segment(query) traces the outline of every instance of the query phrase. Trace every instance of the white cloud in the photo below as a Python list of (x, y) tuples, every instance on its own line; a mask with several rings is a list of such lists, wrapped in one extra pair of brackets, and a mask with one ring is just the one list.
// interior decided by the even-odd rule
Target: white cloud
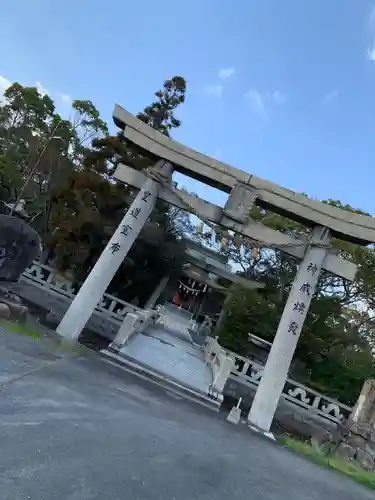
[[(55, 103), (57, 107), (61, 112), (66, 114), (67, 110), (67, 105), (71, 106), (72, 100), (70, 95), (62, 93), (57, 93), (53, 92), (52, 95), (55, 99)], [(13, 83), (5, 77), (0, 75), (0, 105), (5, 102), (3, 97), (4, 91)], [(40, 94), (43, 96), (47, 95), (51, 95), (51, 92), (42, 85), (38, 80), (35, 84), (35, 86)]]
[(255, 89), (252, 89), (247, 92), (245, 96), (252, 106), (254, 110), (258, 115), (258, 116), (264, 120), (268, 120), (268, 114), (265, 103), (264, 99), (260, 93)]
[(2, 101), (4, 92), (11, 84), (11, 82), (6, 78), (2, 76), (0, 76), (0, 102)]
[(38, 80), (35, 85), (38, 91), (43, 97), (48, 94), (49, 94), (49, 91), (44, 87), (42, 85)]
[(61, 100), (65, 103), (70, 104), (72, 101), (72, 99), (70, 95), (61, 93), (60, 92), (59, 96)]
[(375, 42), (373, 47), (368, 49), (367, 56), (367, 57), (370, 61), (375, 62)]
[(229, 78), (235, 74), (235, 70), (232, 66), (231, 68), (223, 68), (219, 70), (218, 75), (221, 80), (225, 80)]
[(323, 105), (327, 105), (338, 99), (339, 95), (339, 94), (338, 90), (334, 89), (329, 92), (324, 96), (323, 97), (320, 102)]
[(370, 38), (372, 41), (367, 50), (367, 54), (366, 55), (368, 60), (372, 62), (375, 62), (375, 6), (373, 6), (370, 13), (368, 20), (368, 29)]
[(271, 96), (273, 100), (279, 104), (283, 104), (285, 102), (286, 98), (285, 94), (280, 91), (281, 90), (277, 90), (273, 92)]
[(205, 88), (205, 92), (210, 95), (217, 97), (221, 97), (221, 96), (223, 92), (223, 85), (221, 84), (216, 84), (214, 85), (207, 85)]
[[(205, 93), (215, 97), (221, 97), (223, 93), (224, 88), (224, 84), (222, 83), (217, 83), (219, 84), (214, 84), (206, 85), (204, 89)], [(235, 74), (235, 69), (233, 68), (223, 68), (219, 70), (218, 74), (218, 78), (223, 82)]]

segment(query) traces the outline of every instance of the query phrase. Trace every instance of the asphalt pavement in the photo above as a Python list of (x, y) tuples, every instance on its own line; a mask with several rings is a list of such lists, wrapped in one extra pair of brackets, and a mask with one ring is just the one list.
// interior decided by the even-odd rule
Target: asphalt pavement
[(254, 434), (244, 425), (235, 426), (225, 421), (225, 416), (181, 399), (150, 383), (127, 374), (100, 359), (99, 355), (85, 350), (74, 353), (45, 339), (37, 340), (0, 329), (0, 500), (89, 500), (93, 499), (110, 500), (250, 500), (374, 500), (373, 492), (332, 471), (316, 466), (277, 445)]

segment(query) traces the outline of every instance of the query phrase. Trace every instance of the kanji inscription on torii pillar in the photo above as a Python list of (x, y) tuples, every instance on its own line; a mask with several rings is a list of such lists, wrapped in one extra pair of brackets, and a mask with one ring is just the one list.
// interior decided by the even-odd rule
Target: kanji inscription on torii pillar
[[(312, 233), (312, 240), (304, 258), (300, 265), (281, 318), (271, 350), (268, 357), (261, 381), (256, 394), (248, 417), (249, 423), (264, 432), (269, 432), (270, 428), (277, 405), (285, 384), (289, 369), (298, 341), (319, 277), (327, 251), (330, 235), (328, 229), (316, 227)], [(319, 245), (314, 245), (315, 241)]]

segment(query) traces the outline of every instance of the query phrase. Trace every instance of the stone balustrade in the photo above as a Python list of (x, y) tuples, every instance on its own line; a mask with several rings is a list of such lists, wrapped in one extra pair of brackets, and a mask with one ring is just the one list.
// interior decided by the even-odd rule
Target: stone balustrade
[(191, 320), (191, 316), (187, 316), (182, 313), (184, 312), (179, 313), (178, 307), (168, 305), (170, 306), (158, 306), (157, 310), (159, 317), (157, 324), (163, 328), (172, 332), (179, 334), (188, 340), (191, 341), (189, 330), (195, 330), (196, 326), (195, 321)]
[(155, 325), (159, 318), (159, 314), (155, 311), (151, 309), (138, 312), (128, 313), (124, 319), (115, 338), (109, 347), (113, 350), (119, 350), (137, 334), (144, 332), (146, 328), (152, 325)]
[[(21, 279), (37, 284), (44, 288), (55, 292), (72, 300), (76, 294), (73, 285), (70, 281), (58, 274), (56, 270), (47, 265), (34, 261), (32, 265), (23, 273)], [(96, 308), (96, 311), (104, 313), (116, 319), (122, 320), (128, 312), (142, 311), (143, 310), (112, 295), (105, 293)]]
[(234, 367), (235, 361), (234, 357), (227, 354), (227, 353), (220, 345), (215, 338), (207, 337), (204, 346), (204, 360), (210, 367), (212, 371), (212, 375), (213, 379), (212, 386), (213, 391), (216, 391), (221, 394), (222, 393), (227, 380)]
[[(352, 408), (326, 396), (306, 386), (288, 378), (284, 388), (282, 396), (286, 402), (292, 405), (300, 407), (321, 417), (337, 424), (342, 424), (350, 415)], [(256, 388), (259, 384), (263, 374), (264, 366), (259, 363), (253, 361), (230, 351), (226, 352), (236, 359), (230, 377), (239, 380), (245, 384)]]

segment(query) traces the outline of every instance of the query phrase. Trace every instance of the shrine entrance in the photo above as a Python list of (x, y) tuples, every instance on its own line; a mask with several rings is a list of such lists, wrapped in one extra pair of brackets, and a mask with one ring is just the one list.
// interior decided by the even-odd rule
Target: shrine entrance
[[(355, 214), (315, 201), (203, 155), (169, 139), (148, 126), (119, 106), (115, 106), (114, 121), (123, 131), (124, 137), (139, 148), (157, 163), (145, 172), (136, 171), (124, 165), (118, 165), (114, 178), (140, 190), (137, 196), (65, 315), (57, 330), (65, 339), (77, 339), (101, 297), (153, 209), (158, 197), (169, 203), (194, 214), (214, 230), (219, 227), (227, 230), (229, 236), (236, 234), (245, 237), (256, 248), (265, 247), (282, 251), (301, 262), (277, 330), (261, 381), (248, 417), (250, 426), (268, 435), (279, 399), (286, 381), (290, 364), (322, 269), (346, 280), (354, 281), (357, 269), (354, 264), (338, 256), (330, 243), (333, 238), (354, 242), (363, 245), (375, 242), (375, 221), (372, 217)], [(307, 226), (311, 231), (307, 240), (300, 240), (252, 221), (249, 215), (254, 205), (271, 210)], [(220, 189), (229, 195), (224, 209), (172, 186), (171, 177), (175, 170), (213, 187)], [(175, 300), (185, 301), (188, 308), (195, 307), (193, 297), (198, 297), (196, 283), (182, 281)], [(220, 386), (216, 379), (224, 376), (224, 368), (218, 376), (217, 366), (212, 366), (216, 384)], [(130, 321), (125, 318), (127, 331), (134, 333), (136, 329), (135, 323), (130, 328)], [(212, 351), (216, 349), (214, 359), (219, 359), (220, 347), (211, 345)], [(227, 363), (223, 357), (221, 368)], [(220, 270), (222, 277), (226, 270)], [(244, 279), (236, 276), (236, 280)]]
[(183, 274), (179, 281), (177, 289), (172, 299), (173, 304), (191, 313), (193, 317), (196, 317), (201, 309), (206, 295), (208, 291), (208, 286), (202, 271), (193, 267), (190, 263), (183, 266), (182, 272)]

